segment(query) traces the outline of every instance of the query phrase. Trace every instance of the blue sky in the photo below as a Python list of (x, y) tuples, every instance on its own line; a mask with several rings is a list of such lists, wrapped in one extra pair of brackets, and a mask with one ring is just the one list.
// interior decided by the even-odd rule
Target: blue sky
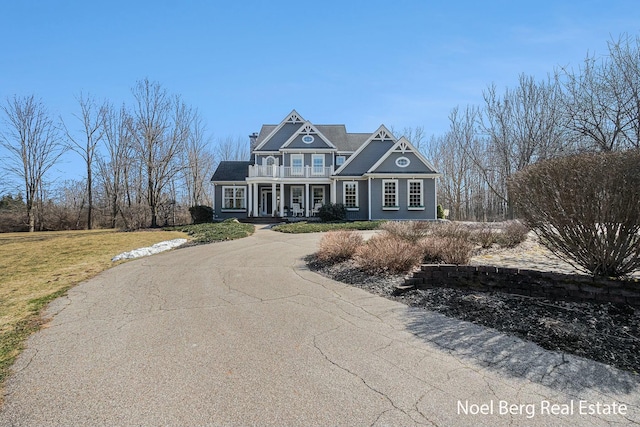
[[(374, 131), (381, 123), (397, 128), (423, 126), (427, 135), (444, 133), (448, 126), (448, 115), (453, 107), (482, 103), (482, 91), (493, 82), (500, 88), (514, 85), (520, 72), (542, 79), (559, 65), (578, 66), (588, 52), (606, 53), (606, 42), (626, 32), (634, 36), (640, 32), (640, 9), (636, 0), (578, 1), (394, 1), (278, 1), (64, 1), (0, 0), (0, 102), (15, 94), (40, 96), (54, 117), (61, 116), (73, 125), (71, 114), (79, 110), (74, 97), (82, 91), (117, 104), (131, 102), (131, 89), (136, 81), (146, 77), (161, 84), (201, 112), (213, 137), (244, 136), (259, 129), (263, 123), (277, 123), (294, 108), (305, 118), (319, 124), (344, 123), (351, 132)], [(63, 170), (74, 171), (77, 158), (68, 154)]]

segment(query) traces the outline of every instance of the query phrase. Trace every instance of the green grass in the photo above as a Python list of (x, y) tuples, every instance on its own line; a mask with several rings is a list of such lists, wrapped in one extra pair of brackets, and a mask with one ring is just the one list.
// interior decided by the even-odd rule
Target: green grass
[(227, 220), (217, 223), (209, 223), (174, 227), (171, 229), (184, 232), (191, 236), (193, 242), (201, 244), (242, 238), (250, 236), (254, 232), (255, 228), (253, 225), (241, 223), (233, 220)]
[(381, 224), (385, 221), (356, 221), (352, 222), (332, 222), (328, 223), (310, 222), (299, 222), (280, 225), (273, 227), (273, 230), (285, 233), (305, 233), (322, 232), (338, 230), (372, 230), (379, 229)]

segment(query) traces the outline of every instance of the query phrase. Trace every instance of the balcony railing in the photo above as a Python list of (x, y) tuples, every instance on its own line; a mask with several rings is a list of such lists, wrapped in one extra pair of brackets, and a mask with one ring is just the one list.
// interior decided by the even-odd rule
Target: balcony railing
[(249, 177), (261, 177), (284, 178), (325, 178), (331, 176), (333, 169), (332, 167), (320, 167), (308, 166), (292, 167), (268, 165), (251, 165), (249, 168)]

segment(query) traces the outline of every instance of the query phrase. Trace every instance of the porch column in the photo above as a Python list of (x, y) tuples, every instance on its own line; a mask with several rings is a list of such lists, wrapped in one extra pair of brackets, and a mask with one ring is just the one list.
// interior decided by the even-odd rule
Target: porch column
[(281, 182), (280, 185), (280, 199), (279, 216), (282, 218), (284, 215), (284, 201), (285, 197), (284, 188), (284, 183)]
[(336, 192), (337, 186), (337, 182), (336, 180), (332, 180), (331, 187), (330, 192), (331, 190), (331, 195), (330, 200), (333, 204), (337, 203), (337, 190)]
[(309, 196), (309, 183), (305, 183), (305, 217), (309, 217), (309, 203), (310, 205)]
[(276, 210), (277, 206), (277, 201), (276, 186), (276, 182), (272, 183), (272, 212), (268, 213), (268, 215), (275, 216), (273, 212), (274, 211)]
[(247, 185), (247, 199), (246, 197), (247, 203), (247, 217), (251, 216), (252, 214), (252, 203), (253, 199), (252, 194), (253, 184), (249, 183)]
[[(371, 194), (372, 190), (371, 185), (372, 187), (372, 179), (370, 176), (368, 179), (368, 220), (371, 220), (372, 218), (372, 214), (371, 210), (372, 206)], [(382, 202), (384, 203), (384, 199)]]
[(259, 212), (258, 191), (258, 183), (253, 183), (255, 184), (251, 184), (254, 186), (252, 191), (253, 195), (253, 214), (254, 218), (259, 216)]

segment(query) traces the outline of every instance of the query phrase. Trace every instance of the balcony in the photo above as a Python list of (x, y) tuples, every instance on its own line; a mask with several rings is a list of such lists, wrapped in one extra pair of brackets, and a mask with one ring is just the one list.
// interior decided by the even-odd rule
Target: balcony
[(309, 166), (291, 167), (268, 165), (249, 165), (249, 177), (289, 178), (329, 178), (333, 172), (333, 167), (323, 167)]

